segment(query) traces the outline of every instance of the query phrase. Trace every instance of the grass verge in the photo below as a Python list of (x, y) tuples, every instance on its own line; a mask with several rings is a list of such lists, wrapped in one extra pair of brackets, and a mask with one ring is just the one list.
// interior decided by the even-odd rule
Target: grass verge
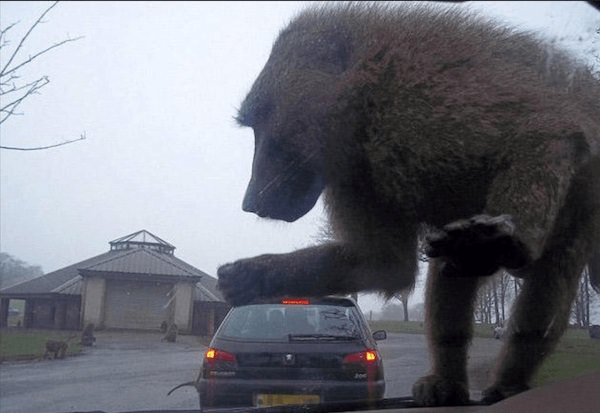
[(587, 330), (577, 329), (568, 329), (555, 350), (546, 360), (534, 378), (533, 385), (538, 386), (572, 378), (591, 372), (600, 370), (600, 340), (594, 340), (590, 338)]
[[(571, 328), (564, 334), (552, 355), (547, 358), (534, 378), (532, 385), (538, 386), (579, 376), (591, 372), (600, 370), (600, 340), (594, 340), (590, 338), (587, 330)], [(422, 322), (381, 321), (370, 321), (369, 324), (372, 331), (385, 330), (390, 333), (424, 334)], [(492, 325), (482, 324), (476, 324), (474, 328), (474, 337), (493, 338)]]
[(79, 354), (81, 351), (81, 346), (79, 343), (80, 333), (75, 331), (28, 330), (18, 329), (2, 329), (0, 332), (0, 361), (17, 360), (29, 360), (43, 358), (45, 351), (45, 345), (47, 340), (66, 341), (69, 345), (68, 349), (66, 353), (67, 356)]
[(389, 333), (399, 333), (420, 334), (424, 334), (423, 323), (416, 321), (398, 321), (380, 320), (375, 321), (369, 321), (369, 325), (372, 331), (383, 330)]

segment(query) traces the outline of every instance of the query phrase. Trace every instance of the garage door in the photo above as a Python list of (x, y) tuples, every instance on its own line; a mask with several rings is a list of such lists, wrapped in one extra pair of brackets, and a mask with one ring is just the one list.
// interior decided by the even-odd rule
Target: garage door
[(162, 322), (169, 319), (173, 290), (173, 284), (169, 283), (149, 282), (121, 281), (108, 280), (106, 288), (105, 315), (105, 327), (110, 328), (139, 329), (157, 330)]

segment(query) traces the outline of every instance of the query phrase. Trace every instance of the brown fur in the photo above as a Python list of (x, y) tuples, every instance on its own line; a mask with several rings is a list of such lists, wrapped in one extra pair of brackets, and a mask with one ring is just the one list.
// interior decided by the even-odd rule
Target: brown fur
[(46, 352), (45, 350), (44, 358), (49, 358), (52, 353), (54, 359), (58, 358), (63, 359), (69, 346), (67, 342), (63, 341), (51, 340), (47, 340), (45, 346)]
[(255, 130), (255, 153), (252, 174), (242, 208), (263, 217), (293, 221), (307, 213), (323, 192), (336, 241), (280, 255), (266, 255), (240, 260), (219, 268), (219, 288), (233, 306), (267, 296), (344, 294), (360, 291), (381, 291), (388, 297), (415, 284), (418, 238), (428, 232), (426, 251), (430, 258), (426, 302), (426, 325), (432, 358), (432, 373), (417, 382), (412, 391), (417, 402), (427, 405), (461, 404), (468, 401), (467, 350), (472, 334), (473, 305), (480, 279), (503, 268), (525, 280), (510, 322), (493, 384), (485, 393), (485, 401), (493, 402), (526, 389), (535, 370), (554, 347), (566, 327), (579, 276), (588, 262), (592, 280), (598, 281), (600, 241), (600, 85), (588, 69), (573, 61), (567, 54), (529, 34), (517, 32), (459, 10), (354, 4), (310, 9), (300, 14), (280, 33), (268, 60), (238, 112), (238, 122)]

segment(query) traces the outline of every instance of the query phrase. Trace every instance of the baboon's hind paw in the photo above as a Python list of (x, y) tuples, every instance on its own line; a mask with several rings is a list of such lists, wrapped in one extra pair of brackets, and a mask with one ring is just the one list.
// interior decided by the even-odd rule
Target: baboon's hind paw
[(448, 406), (465, 405), (469, 404), (469, 394), (467, 386), (465, 383), (450, 380), (437, 375), (429, 375), (421, 378), (412, 386), (413, 397), (416, 403), (422, 406)]

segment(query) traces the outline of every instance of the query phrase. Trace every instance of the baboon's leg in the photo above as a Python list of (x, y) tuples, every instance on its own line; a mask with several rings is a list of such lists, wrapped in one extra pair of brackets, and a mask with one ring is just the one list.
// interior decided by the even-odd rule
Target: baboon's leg
[(492, 403), (528, 389), (530, 380), (544, 360), (553, 350), (568, 325), (570, 308), (577, 291), (579, 277), (585, 264), (575, 257), (565, 258), (565, 254), (554, 250), (554, 254), (546, 254), (547, 259), (534, 266), (525, 280), (507, 330), (507, 337), (497, 362), (494, 384), (484, 391), (484, 402)]
[[(600, 213), (598, 209), (597, 183), (592, 164), (589, 169), (581, 171), (577, 178), (571, 181), (571, 189), (557, 218), (551, 227), (553, 233), (546, 243), (544, 252), (540, 259), (518, 271), (525, 279), (524, 285), (515, 305), (507, 331), (508, 336), (498, 360), (494, 384), (484, 392), (484, 401), (493, 402), (525, 390), (537, 369), (554, 348), (567, 326), (570, 312), (570, 308), (576, 294), (579, 279), (590, 255), (596, 251)], [(539, 212), (547, 208), (557, 208), (556, 205), (546, 203), (532, 209)]]
[(467, 368), (467, 353), (472, 334), (473, 310), (477, 288), (480, 279), (476, 277), (446, 277), (441, 273), (442, 259), (432, 259), (429, 264), (429, 270), (425, 305), (426, 311), (426, 327), (432, 367), (431, 374), (420, 379), (413, 385), (413, 395), (418, 404), (431, 406), (440, 405), (459, 405), (468, 403), (469, 399)]

